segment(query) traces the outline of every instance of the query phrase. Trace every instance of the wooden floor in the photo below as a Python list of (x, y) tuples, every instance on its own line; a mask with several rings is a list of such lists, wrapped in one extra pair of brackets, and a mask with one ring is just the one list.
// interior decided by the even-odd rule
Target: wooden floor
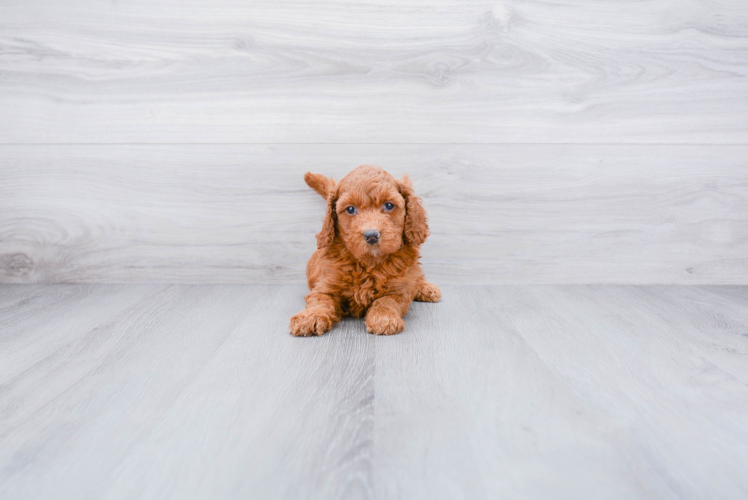
[(748, 487), (748, 287), (622, 286), (447, 286), (440, 304), (415, 304), (406, 318), (406, 332), (389, 338), (367, 335), (361, 320), (346, 320), (322, 338), (294, 338), (287, 333), (287, 319), (303, 305), (304, 288), (299, 286), (73, 285), (7, 285), (0, 287), (0, 499), (373, 498), (747, 498)]

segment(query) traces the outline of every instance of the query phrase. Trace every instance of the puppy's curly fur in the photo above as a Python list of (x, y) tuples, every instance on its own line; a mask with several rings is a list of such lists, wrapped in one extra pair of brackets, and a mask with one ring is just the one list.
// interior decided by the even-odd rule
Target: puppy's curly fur
[(352, 171), (338, 183), (320, 174), (306, 173), (305, 182), (327, 200), (327, 209), (322, 229), (317, 236), (318, 248), (308, 262), (306, 272), (310, 292), (305, 298), (307, 308), (290, 318), (290, 332), (297, 336), (323, 335), (344, 315), (359, 317), (365, 315), (366, 328), (371, 333), (388, 335), (400, 332), (404, 329), (403, 316), (408, 310), (412, 301), (438, 302), (442, 295), (437, 286), (426, 281), (419, 264), (420, 246), (429, 235), (426, 213), (407, 176), (398, 181), (379, 166), (362, 165)]

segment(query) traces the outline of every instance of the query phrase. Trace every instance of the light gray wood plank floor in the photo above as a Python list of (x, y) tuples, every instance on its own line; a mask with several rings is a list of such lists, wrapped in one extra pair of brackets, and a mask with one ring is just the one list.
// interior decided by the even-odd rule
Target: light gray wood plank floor
[(748, 487), (748, 287), (599, 286), (446, 286), (441, 304), (415, 304), (406, 317), (406, 331), (390, 338), (367, 335), (360, 320), (348, 319), (320, 338), (294, 338), (287, 333), (287, 319), (303, 306), (304, 287), (284, 285), (7, 285), (0, 287), (0, 499), (331, 498), (746, 498)]

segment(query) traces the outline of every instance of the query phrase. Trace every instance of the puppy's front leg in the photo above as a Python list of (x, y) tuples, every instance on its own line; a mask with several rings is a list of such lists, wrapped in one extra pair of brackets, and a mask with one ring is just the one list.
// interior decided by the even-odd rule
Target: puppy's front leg
[(412, 297), (401, 295), (388, 295), (374, 301), (372, 305), (367, 312), (365, 322), (368, 332), (380, 335), (389, 335), (401, 332), (404, 328), (404, 322), (402, 317), (408, 310), (412, 301)]
[(331, 295), (312, 290), (305, 298), (306, 304), (306, 308), (292, 317), (290, 321), (290, 330), (293, 335), (298, 336), (322, 335), (331, 329), (333, 325), (341, 319), (340, 299)]

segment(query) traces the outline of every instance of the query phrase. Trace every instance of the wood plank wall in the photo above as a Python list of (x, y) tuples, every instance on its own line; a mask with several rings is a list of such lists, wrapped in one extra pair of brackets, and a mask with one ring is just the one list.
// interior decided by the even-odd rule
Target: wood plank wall
[(303, 283), (305, 261), (313, 251), (324, 208), (322, 199), (305, 186), (302, 175), (309, 169), (340, 177), (358, 164), (378, 163), (397, 176), (408, 172), (429, 211), (433, 235), (423, 248), (426, 273), (438, 283), (748, 283), (748, 4), (744, 0), (544, 1), (406, 0), (261, 2), (253, 0), (176, 1), (0, 0), (0, 282), (122, 282)]

